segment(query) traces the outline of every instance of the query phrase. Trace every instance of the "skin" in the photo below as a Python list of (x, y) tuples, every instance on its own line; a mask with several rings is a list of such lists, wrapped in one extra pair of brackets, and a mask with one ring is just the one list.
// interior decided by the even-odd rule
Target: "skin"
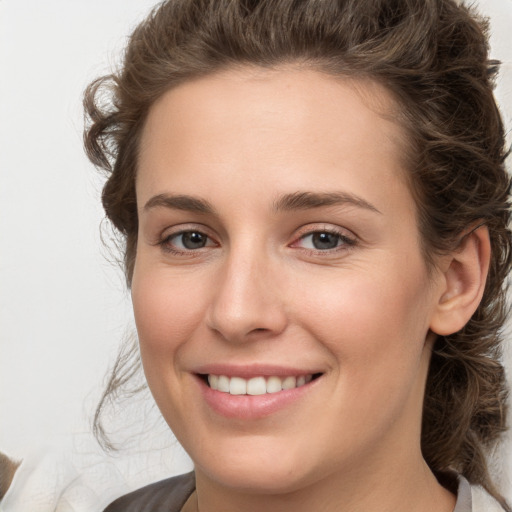
[[(148, 383), (163, 416), (195, 463), (197, 490), (185, 508), (202, 512), (227, 511), (452, 511), (456, 498), (438, 484), (422, 457), (420, 447), (422, 401), (434, 332), (455, 330), (477, 304), (481, 287), (451, 255), (430, 276), (421, 252), (413, 198), (404, 179), (402, 129), (389, 119), (395, 105), (385, 90), (374, 84), (336, 79), (309, 69), (282, 68), (273, 71), (242, 67), (183, 84), (167, 93), (152, 106), (142, 135), (136, 188), (140, 223), (132, 295), (143, 363)], [(196, 373), (205, 364), (225, 364), (248, 368), (255, 363), (314, 370), (322, 374), (298, 399), (267, 416), (249, 419), (224, 417), (205, 402)], [(485, 231), (470, 236), (465, 254), (475, 275), (485, 275)], [(296, 193), (339, 194), (343, 200), (295, 209), (282, 198)], [(183, 244), (182, 231), (203, 233), (206, 246), (188, 250)], [(179, 203), (164, 198), (185, 195), (209, 204), (209, 211), (198, 211), (191, 201)], [(336, 247), (318, 249), (312, 234), (327, 232)]]

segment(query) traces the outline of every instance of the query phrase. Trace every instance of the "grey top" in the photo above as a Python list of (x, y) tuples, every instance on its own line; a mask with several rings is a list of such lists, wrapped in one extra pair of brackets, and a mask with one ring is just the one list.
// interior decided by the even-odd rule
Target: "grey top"
[[(154, 483), (119, 498), (109, 505), (103, 512), (180, 512), (186, 501), (195, 488), (195, 478), (193, 472)], [(502, 507), (483, 489), (479, 486), (471, 486), (464, 477), (458, 475), (458, 493), (456, 506), (453, 512), (503, 512)]]
[(167, 479), (151, 484), (119, 498), (109, 505), (103, 512), (180, 512), (186, 501), (195, 488), (195, 477), (193, 472)]

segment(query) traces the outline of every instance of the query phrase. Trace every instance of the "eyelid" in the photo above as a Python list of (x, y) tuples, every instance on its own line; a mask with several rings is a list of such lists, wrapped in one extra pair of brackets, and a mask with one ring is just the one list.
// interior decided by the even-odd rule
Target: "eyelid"
[[(207, 241), (204, 247), (213, 246), (211, 245), (216, 245), (215, 243), (211, 244), (211, 242), (209, 245), (208, 241), (212, 242), (212, 238), (208, 235), (204, 233), (197, 230), (183, 230), (185, 231), (180, 231), (169, 235), (164, 238), (164, 241), (171, 239), (179, 238), (181, 236), (191, 233), (200, 234), (200, 235), (205, 237)], [(195, 249), (184, 249), (186, 251), (193, 250)], [(199, 247), (197, 250), (200, 249)]]
[(300, 248), (297, 244), (302, 240), (309, 236), (313, 235), (316, 233), (328, 233), (334, 235), (339, 236), (345, 243), (335, 248), (329, 249), (315, 249), (301, 248), (303, 249), (311, 252), (320, 253), (330, 253), (342, 250), (346, 250), (354, 246), (358, 243), (358, 237), (351, 231), (346, 228), (344, 228), (330, 224), (318, 224), (316, 225), (308, 224), (301, 227), (293, 242), (290, 245), (290, 247), (296, 247)]
[[(179, 225), (166, 228), (160, 233), (154, 245), (160, 246), (163, 251), (179, 255), (196, 255), (192, 253), (200, 253), (202, 249), (205, 249), (211, 247), (218, 247), (219, 245), (212, 234), (210, 229), (203, 225), (199, 224), (179, 224)], [(204, 247), (193, 249), (189, 249), (173, 248), (169, 241), (171, 239), (190, 232), (196, 232), (205, 236), (209, 242), (214, 242), (211, 244), (207, 243)]]
[[(347, 250), (356, 245), (360, 239), (349, 229), (339, 226), (323, 223), (313, 224), (309, 223), (299, 227), (291, 243), (287, 246), (314, 253), (320, 253), (324, 255), (339, 251)], [(161, 246), (163, 250), (171, 253), (192, 255), (192, 253), (201, 253), (203, 248), (220, 247), (215, 236), (211, 234), (211, 229), (202, 224), (193, 223), (195, 224), (182, 224), (168, 227), (162, 231), (153, 245)], [(329, 249), (313, 249), (300, 247), (300, 241), (317, 233), (328, 233), (339, 237), (342, 242), (339, 246)], [(197, 232), (207, 237), (208, 241), (206, 246), (195, 249), (187, 249), (173, 248), (168, 239), (190, 232)]]
[(166, 226), (163, 230), (162, 228), (157, 235), (156, 244), (160, 243), (163, 240), (173, 236), (188, 232), (198, 232), (204, 234), (210, 238), (214, 238), (211, 232), (212, 230), (204, 224), (196, 223), (182, 223), (170, 226)]
[(350, 238), (357, 239), (357, 235), (352, 231), (347, 228), (333, 224), (327, 223), (307, 223), (297, 229), (297, 233), (296, 237), (297, 239), (309, 234), (321, 232), (326, 232), (330, 233), (337, 234)]

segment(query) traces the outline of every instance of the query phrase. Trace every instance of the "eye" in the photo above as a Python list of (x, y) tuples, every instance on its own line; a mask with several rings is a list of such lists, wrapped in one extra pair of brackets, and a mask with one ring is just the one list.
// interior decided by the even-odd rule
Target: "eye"
[(300, 247), (306, 249), (318, 251), (325, 251), (334, 250), (346, 246), (351, 246), (355, 245), (356, 241), (341, 233), (337, 232), (323, 230), (325, 231), (316, 231), (308, 233), (300, 237), (300, 238), (296, 244)]
[(209, 246), (214, 246), (215, 244), (207, 235), (199, 231), (191, 230), (189, 231), (183, 231), (167, 236), (161, 243), (165, 248), (171, 251), (179, 252), (194, 251)]

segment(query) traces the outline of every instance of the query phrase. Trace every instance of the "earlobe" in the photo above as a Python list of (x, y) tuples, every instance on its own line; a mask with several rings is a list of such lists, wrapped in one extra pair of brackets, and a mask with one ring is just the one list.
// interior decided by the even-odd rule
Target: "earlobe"
[(490, 260), (490, 241), (487, 226), (479, 226), (465, 235), (458, 248), (446, 256), (447, 261), (442, 272), (442, 284), (439, 296), (431, 322), (430, 329), (438, 335), (449, 335), (461, 330), (469, 320), (477, 308), (483, 296)]

